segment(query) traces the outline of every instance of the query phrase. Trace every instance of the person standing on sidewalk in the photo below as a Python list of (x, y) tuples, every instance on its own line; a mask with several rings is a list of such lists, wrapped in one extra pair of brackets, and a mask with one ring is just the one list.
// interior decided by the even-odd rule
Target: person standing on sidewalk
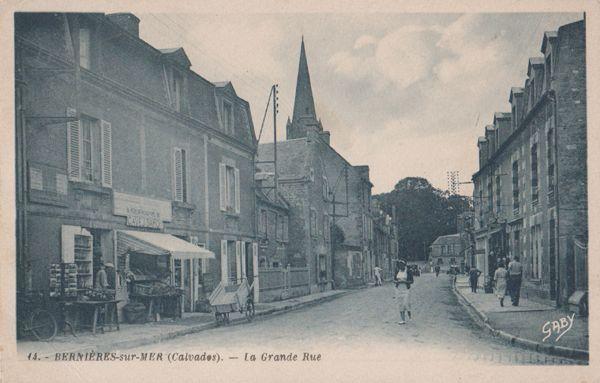
[(439, 276), (440, 271), (440, 267), (439, 265), (435, 265), (434, 270), (435, 270), (436, 278)]
[(377, 265), (374, 269), (375, 282), (375, 286), (382, 286), (381, 271), (383, 270), (378, 266)]
[(409, 268), (408, 268), (405, 260), (402, 259), (398, 261), (399, 263), (399, 270), (395, 278), (396, 293), (395, 298), (398, 304), (400, 316), (400, 321), (397, 323), (401, 325), (406, 323), (406, 313), (408, 314), (408, 318), (411, 319), (410, 287), (413, 282), (412, 274)]
[(519, 302), (522, 277), (522, 272), (523, 270), (522, 265), (519, 261), (519, 257), (515, 256), (513, 260), (509, 263), (508, 268), (508, 280), (510, 288), (511, 301), (513, 306), (518, 306)]
[(504, 298), (506, 294), (507, 287), (508, 271), (504, 267), (503, 262), (499, 262), (498, 267), (494, 274), (494, 279), (496, 292), (496, 296), (498, 297), (501, 306), (504, 307)]
[(475, 267), (473, 265), (469, 271), (469, 279), (471, 290), (473, 293), (477, 293), (478, 279), (482, 272)]

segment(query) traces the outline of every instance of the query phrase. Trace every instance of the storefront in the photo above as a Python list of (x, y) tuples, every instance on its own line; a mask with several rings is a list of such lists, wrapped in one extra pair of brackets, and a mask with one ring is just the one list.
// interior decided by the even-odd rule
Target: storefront
[[(202, 260), (215, 259), (215, 253), (172, 235), (163, 233), (122, 230), (117, 232), (117, 245), (118, 273), (121, 277), (125, 276), (129, 283), (143, 283), (150, 284), (158, 282), (176, 288), (181, 291), (181, 306), (184, 311), (191, 312), (195, 311), (195, 305), (199, 298), (199, 275), (202, 269)], [(121, 296), (126, 293), (131, 293), (131, 289), (119, 292)]]

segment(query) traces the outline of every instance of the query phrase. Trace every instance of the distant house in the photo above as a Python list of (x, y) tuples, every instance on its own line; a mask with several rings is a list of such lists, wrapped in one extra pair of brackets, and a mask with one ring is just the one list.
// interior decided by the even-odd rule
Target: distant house
[(439, 265), (443, 268), (448, 268), (452, 265), (461, 266), (464, 262), (464, 255), (465, 243), (461, 238), (460, 234), (452, 234), (450, 235), (440, 236), (430, 245), (430, 261), (435, 265)]

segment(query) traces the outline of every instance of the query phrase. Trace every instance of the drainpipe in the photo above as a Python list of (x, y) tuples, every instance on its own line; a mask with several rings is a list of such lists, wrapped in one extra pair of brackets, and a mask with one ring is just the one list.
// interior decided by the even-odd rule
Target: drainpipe
[(556, 92), (553, 90), (549, 90), (548, 98), (553, 102), (554, 135), (554, 172), (555, 174), (554, 191), (556, 219), (555, 232), (555, 247), (556, 251), (555, 255), (556, 263), (556, 302), (557, 306), (560, 306), (561, 297), (560, 270), (560, 244), (559, 205), (558, 173), (558, 135), (557, 102)]

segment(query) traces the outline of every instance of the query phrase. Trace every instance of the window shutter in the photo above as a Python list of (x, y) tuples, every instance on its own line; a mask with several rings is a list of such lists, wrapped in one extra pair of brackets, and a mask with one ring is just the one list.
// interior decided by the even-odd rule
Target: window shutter
[(242, 269), (241, 278), (246, 280), (247, 276), (247, 269), (246, 264), (247, 266), (246, 249), (246, 243), (242, 241), (241, 248), (241, 271)]
[(235, 211), (238, 215), (240, 212), (240, 180), (239, 169), (235, 168), (237, 169), (234, 169), (235, 183)]
[[(69, 179), (72, 180), (79, 181), (81, 177), (80, 152), (81, 145), (80, 120), (70, 121), (67, 124), (67, 149), (68, 171)], [(76, 117), (76, 110), (72, 108), (67, 108), (67, 117)]]
[(225, 164), (221, 163), (219, 165), (219, 174), (220, 196), (220, 210), (225, 211), (226, 209), (226, 177), (226, 168)]
[(112, 132), (111, 123), (101, 120), (101, 155), (102, 177), (102, 185), (106, 187), (112, 187)]
[(174, 153), (174, 200), (182, 202), (183, 200), (183, 183), (182, 185), (183, 177), (182, 151), (178, 148), (174, 148)]
[(221, 264), (221, 281), (223, 285), (228, 285), (228, 270), (227, 249), (227, 241), (225, 240), (221, 240), (221, 260), (220, 258)]
[(241, 253), (241, 241), (236, 241), (236, 273), (237, 283), (241, 283), (242, 274)]

